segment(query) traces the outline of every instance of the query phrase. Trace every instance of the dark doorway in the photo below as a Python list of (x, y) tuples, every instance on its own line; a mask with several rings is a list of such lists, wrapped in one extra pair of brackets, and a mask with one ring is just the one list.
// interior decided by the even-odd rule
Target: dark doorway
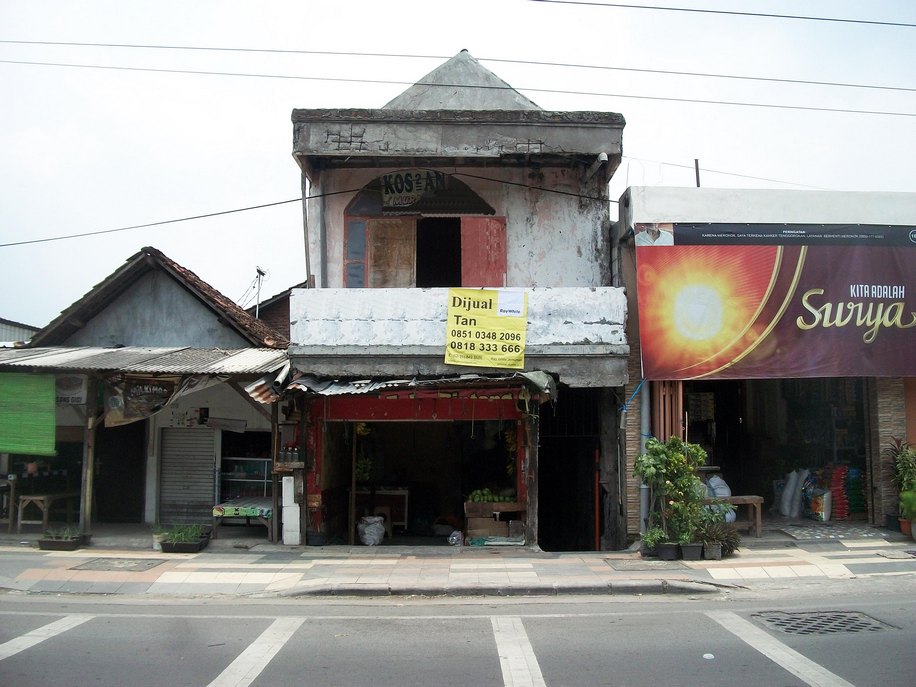
[(461, 286), (461, 218), (423, 218), (417, 221), (416, 254), (416, 287), (423, 288)]
[(117, 427), (99, 427), (96, 432), (94, 494), (95, 520), (106, 523), (138, 523), (142, 521), (144, 503), (146, 423), (141, 421)]
[(595, 499), (601, 498), (595, 487), (597, 453), (600, 440), (601, 389), (564, 388), (555, 403), (541, 406), (538, 457), (538, 543), (542, 549), (549, 551), (595, 550)]

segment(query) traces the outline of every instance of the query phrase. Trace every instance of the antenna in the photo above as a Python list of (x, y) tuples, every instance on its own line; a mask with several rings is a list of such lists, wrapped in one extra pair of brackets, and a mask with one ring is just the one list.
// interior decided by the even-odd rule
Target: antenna
[(260, 266), (256, 266), (256, 275), (257, 291), (255, 313), (255, 319), (259, 318), (260, 293), (262, 281), (266, 275), (266, 271), (262, 268)]

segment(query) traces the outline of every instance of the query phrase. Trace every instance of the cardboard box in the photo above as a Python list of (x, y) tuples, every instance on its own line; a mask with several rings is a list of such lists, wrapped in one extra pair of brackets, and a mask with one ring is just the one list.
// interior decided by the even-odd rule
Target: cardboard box
[(466, 520), (466, 527), (469, 529), (485, 529), (491, 525), (498, 524), (496, 520), (492, 517), (468, 517)]
[(466, 533), (468, 539), (493, 536), (508, 537), (508, 523), (502, 522), (490, 521), (490, 524), (485, 527), (472, 528), (469, 526)]

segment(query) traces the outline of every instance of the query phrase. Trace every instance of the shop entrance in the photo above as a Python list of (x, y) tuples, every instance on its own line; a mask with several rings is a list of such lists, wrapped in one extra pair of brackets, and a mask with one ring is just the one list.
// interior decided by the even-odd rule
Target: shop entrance
[(96, 431), (95, 460), (95, 509), (97, 520), (103, 523), (142, 523), (144, 500), (145, 453), (147, 422), (134, 422), (125, 425), (113, 427), (99, 426)]
[(719, 467), (733, 494), (752, 494), (764, 496), (767, 506), (773, 505), (778, 482), (793, 470), (808, 470), (814, 479), (835, 481), (838, 466), (844, 477), (849, 518), (867, 519), (864, 484), (867, 480), (869, 445), (864, 381), (856, 378), (826, 378), (822, 379), (784, 379), (684, 382), (684, 400), (687, 440), (702, 445), (709, 455), (709, 463)]
[[(391, 543), (403, 545), (420, 544), (448, 545), (448, 536), (453, 530), (464, 530), (464, 504), (476, 490), (489, 489), (491, 493), (508, 498), (516, 496), (516, 421), (484, 420), (480, 421), (435, 421), (327, 422), (323, 433), (325, 445), (321, 478), (325, 522), (329, 540), (347, 543), (350, 528), (363, 516), (383, 513), (390, 525)], [(350, 518), (350, 489), (355, 486), (353, 523)]]

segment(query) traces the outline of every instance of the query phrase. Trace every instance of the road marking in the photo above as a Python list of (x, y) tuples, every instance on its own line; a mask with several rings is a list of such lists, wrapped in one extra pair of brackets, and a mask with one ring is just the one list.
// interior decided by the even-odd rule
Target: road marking
[(53, 622), (0, 645), (0, 660), (5, 659), (76, 627), (95, 617), (89, 614), (74, 614)]
[(753, 648), (812, 687), (855, 687), (852, 684), (794, 650), (783, 644), (760, 628), (732, 612), (724, 611), (706, 611), (706, 615)]
[(491, 617), (492, 625), (505, 687), (546, 687), (538, 662), (524, 628), (520, 617), (501, 617)]
[(304, 617), (277, 619), (224, 670), (208, 687), (246, 687), (254, 681), (272, 659), (305, 621)]

